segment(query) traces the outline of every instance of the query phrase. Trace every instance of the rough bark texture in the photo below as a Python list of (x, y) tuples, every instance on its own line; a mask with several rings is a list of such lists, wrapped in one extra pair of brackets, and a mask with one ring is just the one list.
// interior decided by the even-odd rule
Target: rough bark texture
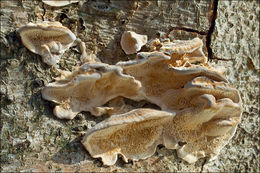
[[(259, 172), (259, 141), (260, 137), (259, 130), (259, 56), (259, 1), (224, 1), (220, 0), (204, 1), (112, 1), (88, 1), (57, 8), (44, 5), (41, 1), (19, 0), (1, 0), (1, 33), (0, 37), (1, 51), (0, 67), (1, 81), (1, 171), (86, 171), (157, 171), (242, 171)], [(65, 53), (57, 66), (51, 67), (43, 63), (40, 56), (32, 53), (22, 45), (20, 38), (16, 31), (18, 27), (30, 22), (44, 21), (42, 20), (59, 21), (86, 43), (88, 52), (95, 53), (105, 63), (114, 64), (120, 60), (134, 59), (134, 55), (126, 56), (120, 46), (120, 36), (124, 31), (129, 30), (148, 35), (148, 38), (165, 37), (172, 39), (190, 39), (198, 36), (204, 40), (205, 44), (204, 49), (209, 56), (211, 62), (223, 66), (227, 69), (226, 75), (232, 84), (240, 90), (243, 101), (244, 110), (241, 122), (234, 137), (222, 151), (216, 160), (209, 162), (205, 159), (201, 159), (194, 164), (190, 164), (178, 158), (175, 150), (168, 150), (163, 147), (159, 147), (154, 155), (148, 159), (137, 162), (124, 163), (120, 158), (116, 165), (109, 167), (103, 166), (100, 160), (91, 158), (80, 142), (83, 134), (94, 125), (107, 117), (96, 118), (87, 113), (81, 113), (73, 120), (68, 121), (55, 118), (52, 112), (54, 104), (42, 99), (40, 92), (43, 87), (59, 74), (57, 69), (70, 70), (75, 66), (80, 64), (80, 55), (78, 46), (72, 48)], [(143, 102), (134, 102), (126, 100), (130, 104), (136, 107), (143, 107), (148, 105)]]

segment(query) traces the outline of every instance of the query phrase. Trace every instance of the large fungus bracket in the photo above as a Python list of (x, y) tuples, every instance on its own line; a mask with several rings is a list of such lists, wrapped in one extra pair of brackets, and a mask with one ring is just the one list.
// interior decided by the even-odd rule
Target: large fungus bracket
[[(202, 51), (203, 43), (199, 38), (186, 41), (175, 40), (171, 42), (167, 40), (162, 42), (157, 39), (149, 42), (150, 52), (138, 52), (136, 59), (124, 62), (119, 62), (115, 65), (110, 65), (98, 62), (88, 62), (72, 72), (63, 72), (66, 74), (44, 88), (42, 92), (43, 98), (58, 103), (54, 110), (54, 114), (60, 118), (73, 119), (79, 111), (89, 111), (96, 116), (104, 114), (116, 114), (98, 124), (88, 131), (82, 141), (85, 147), (94, 158), (101, 157), (104, 164), (109, 165), (114, 165), (120, 153), (125, 161), (129, 159), (135, 160), (144, 159), (154, 154), (158, 144), (162, 144), (167, 148), (177, 150), (178, 156), (190, 163), (196, 162), (199, 158), (206, 157), (213, 159), (232, 137), (240, 120), (242, 111), (241, 99), (238, 91), (229, 84), (222, 71), (215, 69), (207, 62), (207, 58)], [(138, 108), (122, 114), (116, 108), (103, 106), (106, 102), (119, 97), (124, 97), (135, 100), (146, 100), (159, 106), (161, 110)]]

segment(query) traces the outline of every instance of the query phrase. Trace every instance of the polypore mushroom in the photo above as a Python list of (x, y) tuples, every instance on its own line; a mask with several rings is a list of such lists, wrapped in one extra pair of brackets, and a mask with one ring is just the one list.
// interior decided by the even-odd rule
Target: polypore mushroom
[(50, 6), (57, 7), (65, 6), (72, 3), (76, 3), (80, 0), (42, 0), (42, 2)]
[(162, 144), (167, 148), (172, 149), (177, 149), (178, 156), (190, 163), (196, 162), (200, 158), (205, 157), (214, 158), (233, 136), (242, 112), (240, 95), (238, 91), (230, 85), (222, 73), (218, 71), (209, 65), (206, 58), (201, 49), (202, 41), (195, 39), (192, 41), (176, 41), (176, 44), (167, 43), (163, 43), (152, 52), (143, 52), (138, 54), (136, 60), (116, 63), (123, 68), (123, 73), (132, 76), (141, 83), (141, 96), (145, 99), (161, 107), (162, 111), (147, 109), (137, 109), (121, 115), (114, 115), (110, 118), (98, 124), (88, 131), (82, 142), (85, 147), (93, 157), (101, 157), (104, 164), (111, 165), (116, 162), (118, 153), (122, 155), (124, 160), (132, 159), (133, 160), (144, 159), (152, 155), (155, 151), (157, 145)]
[(198, 95), (206, 94), (210, 94), (218, 98), (227, 98), (231, 99), (234, 103), (239, 103), (240, 101), (239, 94), (237, 90), (228, 84), (222, 81), (220, 82), (215, 81), (204, 76), (195, 78), (189, 82), (185, 84), (182, 88), (170, 89), (165, 92), (161, 94), (160, 98), (158, 97), (153, 97), (154, 100), (156, 100), (157, 104), (161, 106), (163, 110), (167, 110), (182, 111), (184, 108), (189, 107), (196, 107), (201, 105), (197, 104), (196, 103), (196, 99)]
[(242, 111), (241, 106), (241, 99), (237, 104), (228, 98), (223, 98), (217, 99), (218, 95), (217, 94), (214, 96), (210, 94), (204, 94), (194, 97), (191, 102), (195, 103), (196, 107), (183, 108), (183, 110), (179, 110), (176, 115), (173, 119), (172, 123), (167, 124), (163, 135), (164, 139), (164, 144), (166, 148), (173, 149), (177, 149), (178, 156), (190, 163), (196, 162), (199, 158), (206, 157), (213, 159), (218, 155), (220, 151), (227, 143), (232, 137), (239, 122)]
[(128, 159), (135, 160), (144, 159), (154, 154), (156, 150), (157, 145), (162, 144), (169, 149), (177, 149), (178, 156), (190, 163), (196, 162), (199, 158), (204, 157), (214, 158), (234, 134), (237, 125), (240, 120), (241, 110), (240, 99), (238, 103), (234, 103), (231, 99), (225, 98), (216, 100), (216, 99), (213, 95), (203, 94), (193, 99), (197, 101), (195, 109), (188, 106), (178, 113), (173, 111), (169, 112), (150, 109), (137, 109), (121, 115), (114, 115), (107, 119), (99, 123), (87, 132), (82, 141), (84, 146), (88, 150), (92, 157), (96, 158), (101, 157), (104, 164), (107, 165), (112, 165), (116, 162), (118, 154), (121, 154), (126, 163)]
[[(199, 158), (206, 157), (213, 159), (227, 143), (233, 135), (240, 120), (242, 111), (241, 99), (238, 91), (230, 85), (222, 72), (215, 69), (207, 63), (207, 59), (201, 50), (202, 42), (196, 38), (190, 41), (163, 42), (157, 41), (154, 51), (138, 53), (135, 60), (124, 62), (120, 62), (115, 65), (109, 65), (102, 63), (98, 63), (90, 59), (87, 64), (83, 65), (71, 73), (69, 72), (63, 72), (63, 76), (43, 89), (42, 94), (43, 98), (57, 103), (61, 105), (55, 107), (54, 113), (57, 117), (72, 119), (79, 111), (88, 111), (97, 116), (105, 113), (112, 114), (128, 111), (133, 108), (125, 107), (121, 97), (137, 100), (145, 99), (159, 106), (163, 110), (143, 109), (143, 108), (132, 110), (126, 113), (113, 115), (109, 118), (99, 123), (87, 132), (82, 142), (85, 147), (94, 158), (101, 157), (104, 164), (108, 165), (112, 165), (116, 162), (118, 153), (122, 155), (125, 162), (129, 159), (135, 160), (144, 159), (152, 155), (155, 151), (157, 145), (162, 144), (169, 149), (177, 149), (178, 156), (190, 163), (196, 162)], [(107, 101), (111, 101), (111, 107), (102, 107)]]
[(136, 100), (140, 100), (139, 91), (141, 86), (139, 81), (137, 81), (131, 76), (123, 74), (121, 68), (116, 66), (109, 65), (101, 63), (93, 63), (91, 64), (85, 64), (80, 67), (76, 70), (71, 73), (65, 72), (66, 76), (60, 77), (56, 82), (48, 84), (42, 91), (42, 96), (44, 99), (58, 103), (59, 105), (54, 108), (54, 113), (58, 118), (73, 119), (79, 112), (84, 111), (90, 111), (93, 115), (98, 116), (114, 110), (110, 107), (100, 107), (108, 101), (119, 96), (130, 98)]
[(158, 39), (151, 40), (148, 44), (148, 48), (149, 47), (151, 52), (155, 51), (159, 51), (164, 53), (170, 56), (175, 61), (175, 66), (179, 64), (181, 60), (183, 62), (189, 61), (191, 63), (205, 63), (207, 62), (207, 58), (203, 52), (202, 47), (203, 49), (203, 44), (202, 40), (198, 38), (195, 38), (191, 40), (173, 40), (171, 43), (169, 39), (164, 39), (162, 42)]
[(153, 103), (158, 105), (164, 110), (169, 110), (172, 104), (169, 101), (171, 100), (163, 100), (163, 96), (168, 92), (174, 90), (183, 89), (184, 85), (196, 77), (200, 76), (204, 76), (217, 81), (222, 81), (226, 82), (225, 77), (209, 66), (198, 65), (190, 64), (186, 67), (184, 65), (180, 67), (175, 67), (171, 64), (175, 63), (173, 57), (168, 56), (161, 52), (142, 52), (137, 54), (137, 59), (125, 62), (120, 62), (116, 64), (124, 69), (123, 73), (133, 76), (137, 80), (141, 82), (142, 86), (142, 93), (144, 98)]
[(186, 53), (194, 53), (195, 50), (200, 49), (199, 54), (200, 54), (205, 56), (201, 48), (203, 47), (203, 43), (201, 39), (197, 38), (195, 38), (191, 40), (174, 40), (171, 42), (168, 40), (164, 40), (166, 41), (162, 42), (162, 47), (161, 45), (160, 50), (164, 52), (175, 53), (183, 54)]
[(19, 28), (18, 33), (19, 31), (24, 46), (34, 53), (38, 54), (42, 56), (42, 60), (49, 65), (54, 65), (59, 62), (60, 59), (63, 54), (73, 43), (76, 38), (76, 37), (68, 28), (64, 27), (61, 23), (57, 22), (44, 22), (42, 23), (38, 23), (36, 24), (30, 23), (24, 26)]
[(138, 52), (141, 48), (141, 47), (147, 43), (147, 36), (145, 35), (141, 35), (131, 31), (126, 31), (122, 34), (121, 41), (121, 46), (125, 53), (128, 54), (133, 54)]
[(163, 125), (170, 121), (174, 114), (167, 112), (150, 109), (136, 109), (124, 114), (118, 115), (114, 115), (93, 127), (86, 134), (82, 142), (85, 147), (94, 158), (101, 157), (104, 164), (107, 165), (112, 165), (116, 163), (118, 153), (122, 155), (125, 162), (129, 159), (136, 160), (143, 159), (149, 157), (154, 154), (157, 146), (162, 141)]

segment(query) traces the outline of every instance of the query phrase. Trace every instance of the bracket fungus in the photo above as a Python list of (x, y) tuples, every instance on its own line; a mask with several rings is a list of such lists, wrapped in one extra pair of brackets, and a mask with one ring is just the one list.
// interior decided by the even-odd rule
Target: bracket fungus
[(162, 42), (158, 39), (151, 40), (148, 44), (148, 47), (150, 47), (150, 51), (159, 51), (170, 56), (174, 60), (176, 64), (174, 65), (178, 65), (181, 62), (187, 62), (187, 59), (190, 63), (194, 63), (197, 62), (205, 64), (207, 62), (207, 58), (203, 52), (202, 47), (203, 49), (203, 42), (200, 38), (195, 38), (191, 40), (175, 40), (171, 41), (168, 39), (164, 39)]
[[(196, 65), (188, 63), (180, 63), (184, 65), (179, 67), (173, 67), (177, 60), (172, 58), (164, 53), (154, 51), (156, 52), (142, 52), (137, 54), (137, 59), (132, 61), (122, 62), (116, 64), (124, 69), (123, 73), (133, 76), (137, 80), (141, 82), (142, 86), (141, 95), (147, 100), (159, 106), (164, 110), (175, 110), (177, 104), (172, 102), (175, 100), (170, 98), (175, 97), (184, 90), (186, 83), (199, 76), (204, 76), (217, 81), (222, 81), (227, 82), (224, 76), (216, 71), (211, 67), (206, 66), (202, 65)], [(171, 95), (171, 97), (167, 98), (165, 97)], [(187, 67), (184, 66), (187, 65)]]
[(104, 164), (108, 165), (112, 165), (116, 162), (118, 153), (122, 155), (125, 162), (129, 159), (136, 160), (143, 159), (149, 157), (154, 154), (156, 149), (157, 145), (161, 143), (161, 135), (163, 132), (163, 125), (170, 121), (173, 116), (172, 113), (150, 109), (136, 109), (124, 114), (118, 115), (114, 115), (93, 127), (86, 134), (82, 142), (85, 147), (94, 158), (101, 157)]
[(71, 4), (72, 3), (76, 3), (80, 0), (42, 0), (42, 2), (50, 6), (57, 7), (65, 6)]
[(148, 39), (146, 35), (137, 34), (137, 33), (130, 31), (126, 31), (122, 34), (121, 41), (121, 46), (125, 53), (128, 54), (133, 54), (138, 52), (141, 48), (143, 46), (147, 43), (147, 39)]
[(122, 69), (119, 67), (102, 63), (92, 63), (90, 64), (85, 64), (80, 67), (76, 70), (71, 73), (69, 72), (63, 72), (62, 76), (58, 78), (56, 82), (48, 84), (42, 91), (42, 96), (44, 99), (52, 101), (57, 103), (61, 105), (56, 106), (54, 110), (54, 114), (59, 118), (66, 119), (73, 119), (79, 112), (84, 111), (90, 111), (93, 115), (98, 116), (107, 113), (112, 112), (114, 108), (108, 107), (100, 107), (108, 101), (119, 96), (121, 96), (132, 99), (136, 100), (140, 100), (139, 96), (140, 82), (135, 80), (132, 76), (126, 75), (122, 73)]
[(94, 158), (101, 157), (104, 164), (107, 165), (112, 165), (116, 163), (118, 153), (122, 155), (125, 162), (129, 159), (134, 160), (144, 159), (154, 154), (158, 145), (162, 144), (169, 149), (177, 149), (178, 156), (190, 163), (196, 162), (199, 158), (204, 157), (214, 158), (232, 137), (240, 119), (241, 109), (240, 105), (227, 98), (216, 100), (214, 96), (208, 94), (204, 94), (197, 97), (197, 102), (201, 104), (195, 109), (190, 108), (188, 107), (179, 112), (171, 112), (148, 109), (136, 109), (124, 114), (117, 115), (113, 115), (109, 118), (99, 123), (87, 132), (82, 141), (84, 146)]
[[(42, 94), (43, 98), (61, 104), (54, 109), (54, 113), (57, 117), (72, 119), (79, 111), (90, 111), (93, 115), (110, 114), (109, 118), (99, 123), (88, 131), (82, 141), (84, 146), (94, 158), (101, 157), (104, 164), (109, 165), (114, 165), (120, 153), (125, 161), (144, 159), (154, 154), (158, 144), (162, 144), (169, 149), (176, 149), (179, 157), (190, 163), (194, 163), (200, 158), (204, 157), (215, 158), (232, 137), (240, 120), (242, 111), (241, 99), (238, 91), (229, 84), (222, 71), (215, 69), (207, 62), (207, 58), (202, 51), (202, 41), (196, 38), (192, 40), (186, 41), (175, 40), (171, 42), (167, 40), (161, 41), (157, 39), (147, 44), (151, 51), (138, 53), (136, 59), (111, 65), (90, 61), (71, 73), (67, 72), (55, 82), (50, 84), (43, 89)], [(161, 110), (142, 108), (123, 108), (119, 96), (135, 100), (145, 100), (157, 105)], [(115, 99), (110, 107), (101, 107), (107, 102)], [(129, 111), (120, 115), (121, 109)], [(118, 103), (119, 106), (113, 105)]]
[(54, 65), (59, 62), (60, 59), (63, 54), (73, 43), (76, 39), (76, 37), (68, 28), (64, 27), (61, 23), (57, 22), (50, 22), (46, 21), (44, 22), (35, 24), (31, 23), (28, 24), (24, 26), (20, 27), (18, 31), (21, 37), (24, 46), (34, 53), (38, 54), (42, 56), (42, 60), (49, 65)]

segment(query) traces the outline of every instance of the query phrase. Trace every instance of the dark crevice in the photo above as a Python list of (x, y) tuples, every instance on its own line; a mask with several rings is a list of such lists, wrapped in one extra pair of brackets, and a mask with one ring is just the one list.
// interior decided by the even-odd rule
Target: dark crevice
[(62, 13), (59, 18), (59, 22), (62, 23), (64, 23), (62, 21), (67, 18), (69, 17), (64, 13)]
[(201, 166), (201, 168), (200, 173), (202, 173), (204, 168), (204, 165), (207, 163), (207, 159), (205, 158)]
[(228, 61), (233, 61), (233, 59), (227, 59), (219, 58), (215, 56), (213, 56), (212, 55), (211, 60), (215, 60)]
[(46, 12), (45, 5), (44, 3), (42, 6), (43, 9), (42, 20), (45, 21), (45, 18), (44, 20)]
[(207, 33), (205, 32), (198, 31), (193, 29), (181, 27), (172, 27), (169, 32), (169, 33), (174, 30), (179, 30), (183, 31), (196, 33), (200, 35), (207, 35)]
[(213, 12), (211, 22), (210, 27), (207, 34), (206, 39), (206, 45), (208, 53), (208, 58), (209, 60), (213, 59), (213, 55), (212, 50), (210, 46), (211, 42), (211, 36), (214, 30), (215, 26), (215, 21), (217, 17), (217, 16), (218, 0), (214, 0), (213, 3)]

